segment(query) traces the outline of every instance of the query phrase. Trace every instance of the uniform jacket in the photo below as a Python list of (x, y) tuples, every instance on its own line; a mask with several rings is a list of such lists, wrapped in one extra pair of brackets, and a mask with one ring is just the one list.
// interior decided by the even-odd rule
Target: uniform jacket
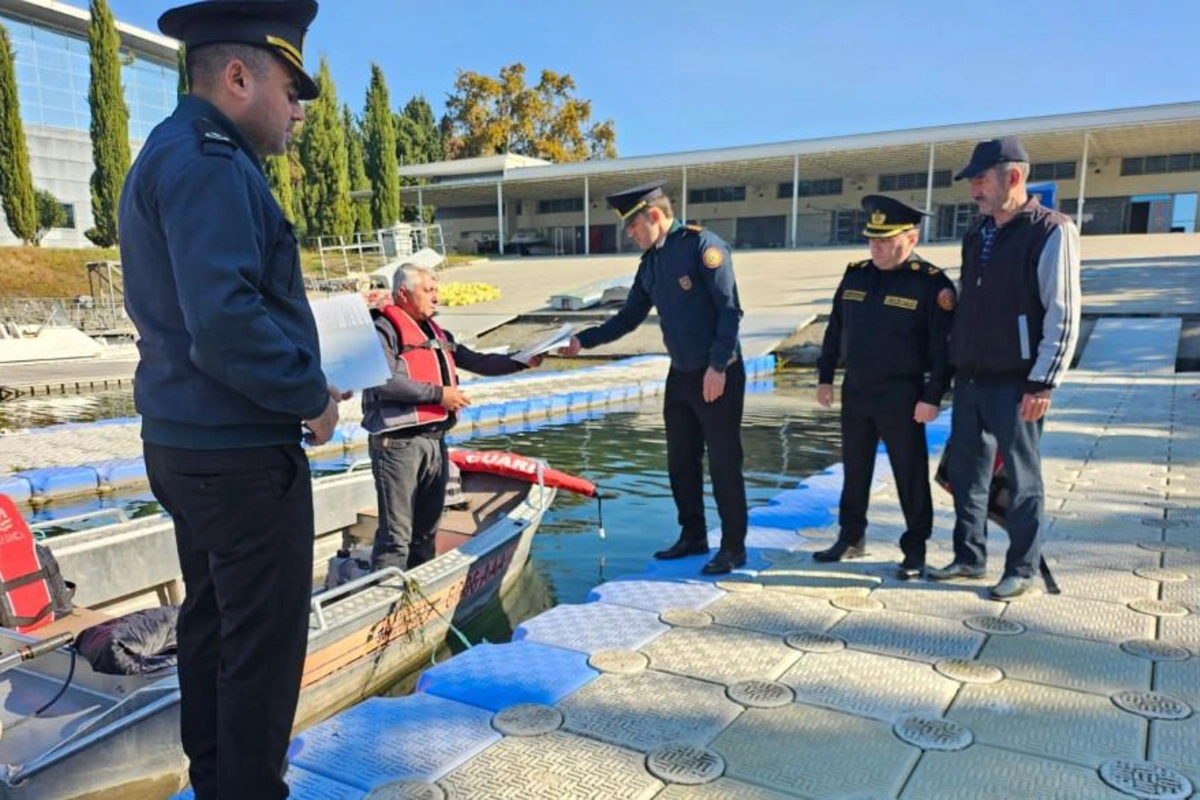
[(742, 314), (729, 248), (717, 235), (694, 226), (684, 226), (675, 220), (661, 247), (652, 247), (642, 255), (632, 287), (621, 310), (602, 325), (582, 332), (578, 337), (582, 347), (592, 348), (615, 340), (637, 328), (647, 317), (652, 306), (657, 309), (664, 340), (673, 368), (683, 371), (702, 370), (710, 366), (721, 372), (740, 355), (738, 331)]
[(195, 96), (184, 96), (174, 113), (151, 132), (126, 178), (119, 205), (119, 230), (126, 308), (139, 333), (140, 360), (135, 377), (135, 404), (142, 417), (142, 438), (158, 445), (203, 449), (297, 443), (301, 437), (300, 420), (318, 418), (329, 400), (320, 362), (316, 327), (304, 290), (296, 236), (270, 191), (259, 161), (233, 123), (214, 106)]
[(819, 383), (832, 383), (837, 364), (844, 361), (847, 384), (865, 390), (881, 390), (894, 380), (923, 381), (922, 400), (937, 406), (949, 385), (948, 337), (956, 303), (954, 286), (943, 271), (915, 256), (893, 270), (880, 270), (870, 259), (849, 264), (835, 294), (832, 309), (818, 362)]

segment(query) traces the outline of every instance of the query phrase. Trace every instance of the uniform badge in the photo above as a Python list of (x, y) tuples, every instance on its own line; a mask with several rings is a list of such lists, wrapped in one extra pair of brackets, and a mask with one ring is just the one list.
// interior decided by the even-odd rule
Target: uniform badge
[(693, 284), (691, 278), (687, 275), (679, 277), (678, 281), (680, 286), (683, 291), (691, 291)]
[(952, 311), (956, 306), (956, 299), (954, 290), (947, 288), (943, 288), (937, 296), (937, 303), (940, 308), (946, 311)]
[(724, 257), (722, 249), (716, 246), (710, 246), (704, 250), (702, 257), (703, 264), (710, 269), (715, 269), (720, 267), (723, 263)]
[(866, 298), (866, 292), (861, 290), (850, 290), (848, 289), (843, 291), (843, 300), (848, 301), (863, 302)]
[(884, 300), (884, 305), (894, 307), (901, 308), (912, 311), (916, 310), (918, 306), (918, 302), (916, 299), (898, 296), (887, 295)]

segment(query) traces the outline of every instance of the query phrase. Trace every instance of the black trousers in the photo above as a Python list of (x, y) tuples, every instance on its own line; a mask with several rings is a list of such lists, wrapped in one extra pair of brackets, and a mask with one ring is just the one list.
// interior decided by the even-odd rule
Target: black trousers
[(839, 512), (840, 541), (857, 542), (864, 537), (868, 523), (867, 512), (877, 448), (881, 438), (886, 447), (906, 525), (899, 544), (904, 554), (923, 558), (927, 541), (931, 535), (933, 516), (925, 425), (913, 421), (913, 413), (920, 396), (921, 386), (918, 382), (898, 381), (865, 390), (856, 387), (849, 376), (842, 390), (841, 424), (844, 476)]
[(173, 518), (186, 595), (178, 620), (178, 638), (182, 744), (190, 762), (190, 780), (198, 800), (254, 800), (286, 797), (289, 791), (283, 779), (287, 749), (296, 710), (306, 649), (312, 580), (314, 524), (311, 479), (307, 459), (298, 445), (216, 450), (186, 450), (144, 444), (144, 455), (153, 494)]
[(1004, 576), (1034, 577), (1041, 557), (1040, 550), (1045, 525), (1044, 490), (1040, 457), (1040, 441), (1044, 420), (1025, 422), (1020, 419), (1020, 405), (1024, 392), (1023, 385), (1013, 382), (988, 383), (956, 378), (952, 416), (952, 442), (948, 463), (948, 473), (955, 501), (956, 521), (953, 538), (956, 562), (982, 566), (986, 564), (987, 506), (996, 452), (1002, 453), (1010, 494), (1010, 503), (1006, 516), (1006, 529), (1011, 542), (1006, 557)]
[(746, 376), (743, 362), (739, 360), (727, 367), (724, 394), (714, 403), (705, 403), (701, 392), (705, 370), (684, 372), (672, 368), (667, 377), (663, 412), (666, 430), (670, 484), (677, 509), (682, 538), (689, 541), (707, 541), (703, 496), (703, 458), (707, 448), (710, 475), (722, 528), (722, 549), (737, 551), (744, 549), (748, 514), (743, 469), (743, 450), (740, 432), (744, 403)]
[(378, 522), (372, 553), (372, 562), (376, 569), (389, 566), (409, 569), (431, 560), (435, 555), (435, 536), (443, 511), (449, 475), (449, 461), (443, 436), (416, 435), (408, 437), (371, 437), (369, 450), (377, 494)]

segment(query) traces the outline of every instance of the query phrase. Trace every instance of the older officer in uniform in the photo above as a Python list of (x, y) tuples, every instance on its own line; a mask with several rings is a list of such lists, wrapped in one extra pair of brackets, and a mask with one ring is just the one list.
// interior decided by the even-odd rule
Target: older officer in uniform
[(151, 132), (127, 177), (120, 201), (120, 237), (127, 309), (140, 334), (135, 400), (142, 419), (145, 461), (153, 493), (173, 519), (186, 596), (177, 624), (182, 736), (196, 798), (278, 799), (289, 795), (283, 776), (306, 650), (314, 529), (310, 472), (300, 441), (306, 426), (310, 443), (327, 442), (338, 419), (338, 391), (327, 384), (321, 368), (316, 327), (304, 292), (297, 241), (263, 177), (262, 158), (285, 153), (292, 126), (304, 116), (300, 101), (317, 96), (317, 85), (303, 72), (301, 41), (318, 8), (314, 0), (215, 0), (174, 8), (159, 18), (160, 31), (186, 43), (190, 94), (182, 98), (175, 112)]
[(836, 292), (818, 363), (818, 403), (828, 408), (833, 400), (833, 377), (840, 359), (845, 365), (841, 418), (844, 481), (840, 504), (840, 537), (831, 548), (814, 553), (814, 560), (826, 563), (864, 555), (868, 503), (877, 446), (881, 438), (886, 446), (907, 526), (899, 542), (903, 555), (898, 574), (902, 580), (918, 576), (925, 566), (926, 543), (932, 532), (932, 512), (925, 424), (935, 419), (949, 382), (948, 337), (956, 300), (953, 284), (938, 268), (913, 254), (924, 212), (884, 195), (867, 195), (861, 202), (869, 220), (862, 234), (870, 240), (871, 259), (850, 264)]
[(670, 481), (681, 531), (677, 542), (654, 556), (665, 560), (709, 552), (703, 502), (703, 457), (707, 446), (711, 478), (722, 528), (720, 551), (701, 569), (704, 574), (723, 574), (744, 565), (747, 510), (740, 429), (744, 403), (745, 375), (738, 338), (741, 310), (728, 246), (713, 233), (675, 221), (669, 198), (662, 191), (663, 182), (654, 182), (607, 197), (629, 236), (644, 252), (631, 290), (621, 311), (600, 326), (581, 332), (563, 352), (568, 356), (615, 340), (637, 328), (656, 306), (671, 365), (667, 380), (664, 407)]

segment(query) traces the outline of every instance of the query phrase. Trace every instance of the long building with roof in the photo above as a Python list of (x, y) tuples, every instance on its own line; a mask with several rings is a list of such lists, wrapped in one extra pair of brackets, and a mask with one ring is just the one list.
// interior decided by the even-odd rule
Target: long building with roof
[(1200, 222), (1200, 102), (1196, 102), (964, 124), (565, 164), (507, 155), (404, 166), (400, 174), (417, 182), (403, 189), (406, 204), (434, 206), (448, 246), (461, 251), (570, 255), (610, 253), (628, 249), (604, 200), (605, 195), (642, 181), (663, 180), (679, 217), (714, 230), (737, 248), (791, 248), (850, 244), (859, 241), (864, 219), (858, 203), (865, 194), (884, 192), (931, 211), (924, 238), (935, 241), (960, 239), (975, 213), (966, 182), (952, 181), (977, 141), (1005, 135), (1020, 135), (1032, 159), (1031, 182), (1051, 185), (1057, 207), (1077, 217), (1085, 234), (1194, 232)]

